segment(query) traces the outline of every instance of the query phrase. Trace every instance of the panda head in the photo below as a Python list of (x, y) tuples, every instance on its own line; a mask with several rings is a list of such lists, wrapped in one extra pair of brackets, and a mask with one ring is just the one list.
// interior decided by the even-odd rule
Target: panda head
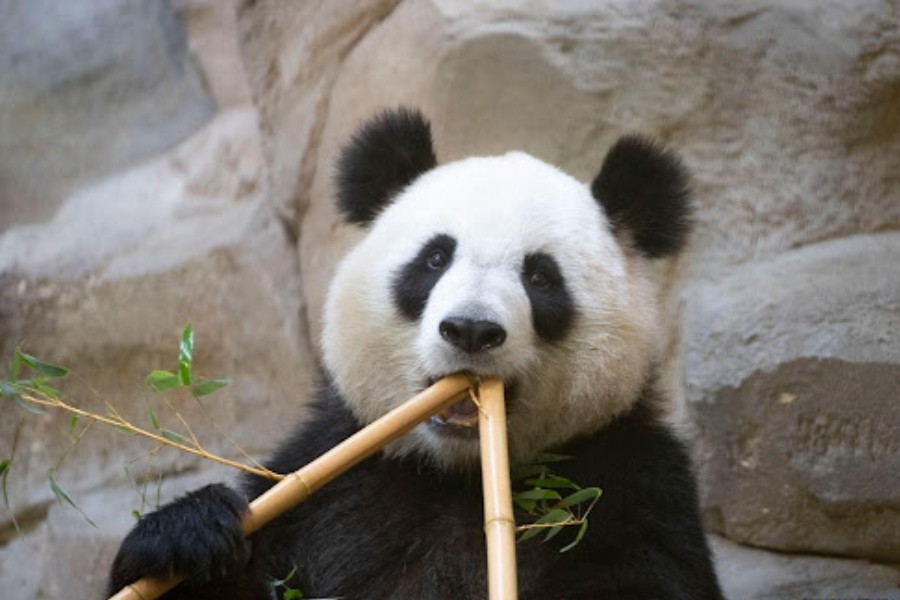
[[(365, 227), (368, 233), (340, 264), (327, 298), (323, 339), (325, 365), (343, 398), (360, 422), (370, 423), (446, 374), (462, 371), (503, 378), (506, 387), (510, 452), (514, 460), (527, 460), (545, 449), (598, 429), (633, 405), (648, 379), (657, 349), (657, 310), (648, 272), (648, 260), (679, 252), (689, 231), (690, 213), (686, 174), (675, 156), (643, 138), (624, 137), (612, 147), (592, 184), (585, 185), (550, 165), (521, 152), (474, 158), (437, 166), (428, 122), (416, 111), (401, 109), (380, 114), (361, 128), (340, 154), (336, 180), (338, 208), (348, 222)], [(418, 455), (445, 467), (469, 465), (478, 459), (476, 412), (470, 401), (462, 401), (391, 444), (386, 451), (396, 456)]]

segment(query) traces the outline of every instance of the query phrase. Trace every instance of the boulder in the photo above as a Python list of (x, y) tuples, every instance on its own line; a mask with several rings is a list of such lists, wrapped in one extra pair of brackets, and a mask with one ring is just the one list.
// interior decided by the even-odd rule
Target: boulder
[(697, 283), (686, 289), (681, 351), (690, 411), (694, 417), (704, 513), (710, 526), (734, 540), (774, 549), (862, 557), (891, 562), (900, 562), (900, 437), (900, 412), (896, 410), (900, 380), (900, 233), (850, 237), (813, 245), (744, 267), (716, 282)]
[(3, 158), (0, 186), (4, 207), (0, 214), (0, 230), (16, 223), (37, 222), (50, 217), (65, 197), (81, 185), (147, 158), (187, 138), (213, 116), (216, 107), (186, 42), (184, 27), (168, 0), (147, 3), (140, 0), (36, 0), (4, 3), (0, 25), (0, 140), (0, 154)]

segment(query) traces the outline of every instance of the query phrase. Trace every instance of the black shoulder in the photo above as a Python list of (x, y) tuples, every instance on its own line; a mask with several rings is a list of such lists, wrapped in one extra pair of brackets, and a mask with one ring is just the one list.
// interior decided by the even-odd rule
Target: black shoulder
[(338, 160), (336, 177), (337, 205), (347, 222), (362, 225), (370, 223), (377, 215), (396, 195), (423, 173), (435, 167), (437, 162), (433, 147), (429, 121), (418, 110), (403, 107), (393, 110), (385, 110), (364, 123), (341, 152)]
[(630, 244), (646, 258), (658, 258), (679, 252), (685, 244), (692, 225), (692, 207), (690, 196), (688, 174), (681, 160), (673, 153), (652, 140), (638, 136), (627, 136), (618, 140), (609, 151), (597, 176), (591, 184), (592, 194), (602, 206), (611, 222), (616, 235), (627, 237)]

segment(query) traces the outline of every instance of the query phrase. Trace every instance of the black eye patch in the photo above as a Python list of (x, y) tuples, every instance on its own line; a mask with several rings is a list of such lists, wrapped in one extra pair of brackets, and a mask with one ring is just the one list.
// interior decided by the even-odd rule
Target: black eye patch
[(397, 272), (392, 281), (392, 297), (400, 313), (409, 319), (415, 321), (421, 317), (431, 291), (452, 263), (457, 244), (454, 238), (444, 233), (433, 237), (421, 248), (417, 255)]
[(531, 305), (533, 326), (538, 336), (548, 342), (557, 341), (565, 337), (571, 327), (575, 314), (574, 302), (568, 292), (559, 266), (553, 257), (543, 251), (526, 255), (521, 274), (523, 284)]

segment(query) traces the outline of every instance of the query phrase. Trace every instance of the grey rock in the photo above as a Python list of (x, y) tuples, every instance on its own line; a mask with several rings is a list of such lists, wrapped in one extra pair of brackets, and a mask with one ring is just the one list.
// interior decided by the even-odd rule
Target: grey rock
[(710, 526), (732, 539), (767, 548), (861, 557), (894, 562), (900, 560), (900, 410), (900, 262), (900, 233), (844, 239), (808, 247), (745, 268), (716, 283), (696, 284), (685, 292), (682, 350), (690, 411), (694, 417), (704, 513)]
[(0, 230), (14, 223), (41, 221), (54, 213), (60, 202), (79, 185), (150, 156), (182, 141), (212, 117), (215, 106), (188, 49), (182, 24), (168, 1), (146, 2), (139, 0), (30, 0), (26, 2), (4, 2), (0, 10), (0, 140), (0, 153), (2, 157)]
[(859, 560), (844, 560), (832, 558), (777, 553), (739, 545), (717, 536), (710, 536), (716, 567), (724, 593), (731, 600), (836, 600), (842, 598), (890, 600), (900, 599), (900, 570)]

